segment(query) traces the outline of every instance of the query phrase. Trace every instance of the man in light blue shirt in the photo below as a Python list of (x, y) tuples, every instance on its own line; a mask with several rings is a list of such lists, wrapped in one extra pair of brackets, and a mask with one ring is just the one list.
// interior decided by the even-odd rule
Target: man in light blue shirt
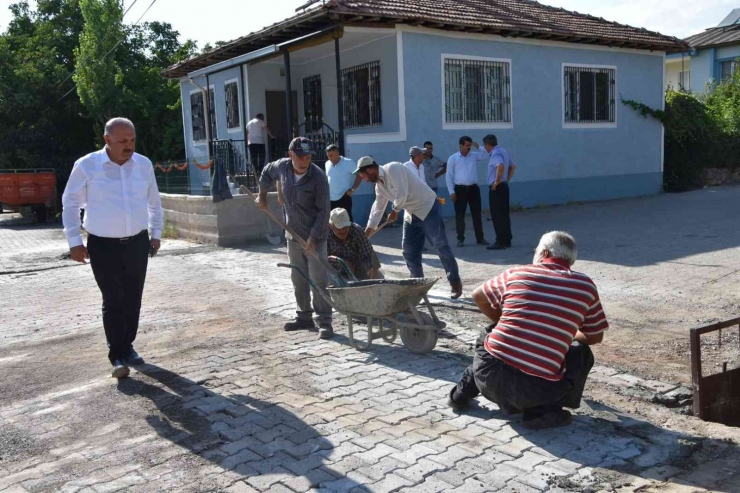
[(501, 250), (511, 247), (512, 237), (510, 219), (510, 201), (509, 182), (513, 177), (516, 167), (507, 151), (498, 145), (497, 136), (488, 133), (483, 139), (485, 149), (490, 155), (487, 176), (487, 182), (489, 186), (489, 205), (496, 235), (496, 243), (487, 248), (491, 250)]
[[(456, 246), (460, 247), (464, 246), (465, 234), (465, 214), (469, 203), (477, 243), (484, 246), (489, 244), (484, 238), (481, 214), (481, 200), (480, 189), (478, 185), (478, 161), (486, 161), (490, 158), (487, 153), (478, 149), (478, 144), (473, 142), (469, 136), (464, 136), (459, 139), (460, 151), (449, 157), (447, 164), (446, 181), (451, 200), (453, 201), (456, 214), (456, 227), (458, 242)], [(475, 146), (475, 150), (470, 149)]]
[(362, 180), (361, 176), (353, 174), (356, 168), (355, 161), (340, 155), (338, 147), (332, 144), (325, 148), (328, 159), (325, 164), (325, 170), (328, 178), (330, 190), (330, 210), (341, 208), (345, 209), (348, 213), (351, 221), (353, 220), (352, 211), (352, 196), (359, 186)]

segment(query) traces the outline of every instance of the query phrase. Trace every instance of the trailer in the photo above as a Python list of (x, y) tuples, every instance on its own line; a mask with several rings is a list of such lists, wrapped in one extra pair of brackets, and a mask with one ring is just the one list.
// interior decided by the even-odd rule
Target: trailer
[(54, 169), (12, 169), (10, 170), (0, 170), (0, 213), (7, 211), (19, 213), (25, 217), (31, 217), (33, 221), (42, 223), (46, 222), (49, 210), (55, 216), (58, 210), (57, 189), (57, 177)]

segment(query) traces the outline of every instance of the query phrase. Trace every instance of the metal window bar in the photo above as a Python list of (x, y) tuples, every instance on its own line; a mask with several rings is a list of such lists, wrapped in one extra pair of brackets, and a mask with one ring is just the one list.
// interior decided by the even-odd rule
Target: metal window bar
[(342, 103), (344, 118), (344, 128), (352, 128), (378, 126), (382, 124), (380, 74), (380, 64), (378, 60), (369, 63), (348, 68), (341, 70), (342, 92)]
[(444, 66), (445, 90), (445, 122), (450, 123), (486, 123), (511, 122), (511, 86), (510, 63), (478, 60), (445, 59)]
[(232, 82), (225, 85), (226, 120), (228, 129), (240, 128), (239, 100), (238, 91), (238, 86), (236, 82)]
[(564, 95), (565, 123), (615, 123), (615, 99), (616, 73), (615, 69), (603, 68), (595, 68), (573, 67), (565, 66), (564, 71)]
[(206, 134), (204, 104), (203, 93), (195, 93), (190, 95), (191, 109), (192, 137), (194, 141), (201, 141), (206, 140)]
[(323, 111), (322, 98), (321, 79), (320, 75), (314, 75), (303, 79), (303, 96), (304, 100), (305, 132), (315, 132), (321, 130), (323, 122)]
[(209, 111), (209, 119), (211, 131), (210, 137), (213, 141), (218, 138), (217, 129), (216, 115), (215, 106), (215, 93), (213, 88), (210, 88), (209, 91), (210, 106)]
[(323, 169), (326, 159), (325, 148), (332, 144), (339, 146), (342, 137), (340, 132), (336, 132), (332, 127), (323, 122), (319, 129), (312, 131), (307, 131), (308, 127), (307, 122), (298, 127), (297, 135), (305, 137), (311, 141), (312, 151), (312, 162), (316, 164)]

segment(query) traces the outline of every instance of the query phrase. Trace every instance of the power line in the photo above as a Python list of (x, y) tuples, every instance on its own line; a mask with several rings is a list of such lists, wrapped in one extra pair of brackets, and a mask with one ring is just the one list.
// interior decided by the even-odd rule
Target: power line
[[(131, 26), (136, 26), (143, 18), (146, 14), (156, 2), (158, 0), (152, 0), (152, 1), (147, 8), (143, 13)], [(124, 39), (120, 39), (108, 52), (104, 54), (100, 61), (103, 61), (111, 53), (122, 43)], [(76, 83), (70, 90), (61, 97), (58, 101), (59, 102), (76, 89)], [(126, 12), (131, 9), (137, 0), (135, 0)], [(76, 68), (70, 75), (66, 80), (76, 72)]]

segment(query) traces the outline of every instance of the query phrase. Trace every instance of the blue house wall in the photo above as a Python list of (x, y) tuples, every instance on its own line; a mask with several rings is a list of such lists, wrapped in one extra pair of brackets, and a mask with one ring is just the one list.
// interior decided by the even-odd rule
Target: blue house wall
[[(348, 145), (348, 153), (354, 160), (369, 153), (380, 163), (408, 160), (408, 147), (430, 140), (434, 142), (436, 155), (444, 159), (458, 150), (458, 137), (468, 135), (480, 143), (487, 132), (496, 134), (501, 145), (508, 149), (517, 165), (516, 176), (511, 185), (511, 204), (527, 206), (628, 197), (659, 193), (662, 188), (662, 127), (657, 121), (643, 118), (620, 103), (619, 98), (636, 100), (655, 108), (663, 105), (663, 54), (577, 47), (560, 43), (524, 43), (500, 41), (492, 37), (469, 35), (451, 36), (427, 30), (403, 30), (402, 35), (402, 55), (406, 120), (406, 137), (405, 141), (355, 144)], [(511, 59), (512, 128), (482, 128), (478, 125), (452, 129), (443, 129), (442, 54)], [(617, 122), (615, 128), (563, 128), (562, 63), (616, 66), (617, 70), (616, 106)], [(354, 215), (362, 223), (366, 220), (373, 200), (372, 189), (365, 185), (355, 195)], [(399, 107), (383, 107), (383, 118), (398, 119)], [(481, 162), (478, 170), (479, 184), (486, 185), (486, 164)], [(449, 197), (443, 176), (438, 182), (440, 196)], [(449, 200), (443, 209), (446, 215), (454, 215), (452, 204)], [(482, 190), (484, 209), (489, 206), (485, 185)]]

